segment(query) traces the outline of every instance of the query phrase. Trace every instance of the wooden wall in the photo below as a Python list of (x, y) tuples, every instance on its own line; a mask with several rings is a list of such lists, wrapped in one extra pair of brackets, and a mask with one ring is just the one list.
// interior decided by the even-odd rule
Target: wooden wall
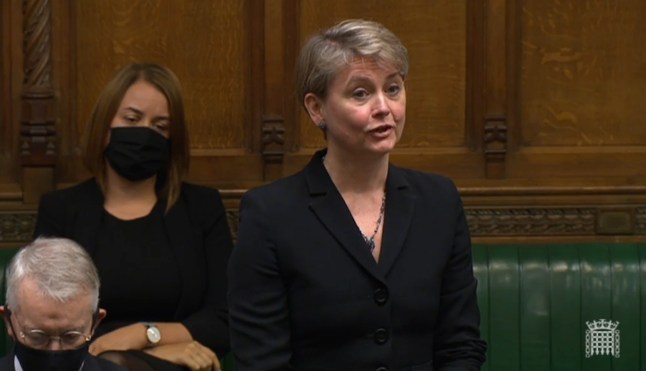
[(41, 192), (71, 185), (89, 176), (81, 164), (79, 143), (88, 115), (100, 90), (118, 67), (133, 60), (165, 63), (178, 74), (185, 92), (192, 151), (190, 180), (222, 189), (235, 224), (237, 202), (245, 189), (296, 172), (324, 142), (320, 132), (308, 120), (294, 96), (294, 62), (300, 46), (310, 34), (345, 18), (366, 18), (380, 21), (400, 36), (410, 53), (411, 67), (407, 82), (408, 116), (405, 134), (391, 159), (399, 165), (446, 174), (456, 181), (464, 197), (469, 223), (476, 241), (645, 240), (646, 234), (646, 48), (641, 44), (646, 33), (646, 4), (641, 0), (332, 0), (141, 0), (6, 0), (0, 4), (0, 36), (2, 40), (0, 120), (0, 246), (16, 245), (29, 238)]

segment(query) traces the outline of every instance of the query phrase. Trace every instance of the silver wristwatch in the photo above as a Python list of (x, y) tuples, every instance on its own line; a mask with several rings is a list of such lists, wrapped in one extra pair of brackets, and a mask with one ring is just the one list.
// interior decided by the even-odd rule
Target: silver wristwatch
[(156, 345), (160, 342), (161, 338), (161, 333), (159, 329), (155, 324), (151, 323), (143, 323), (146, 327), (146, 335), (148, 343), (148, 346), (151, 347)]

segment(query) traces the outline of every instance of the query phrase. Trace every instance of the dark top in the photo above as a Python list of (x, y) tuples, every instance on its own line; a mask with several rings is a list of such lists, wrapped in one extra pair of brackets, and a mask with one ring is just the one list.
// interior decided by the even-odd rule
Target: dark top
[(373, 258), (350, 212), (323, 165), (322, 151), (317, 153), (303, 171), (289, 177), (247, 192), (241, 201), (238, 244), (234, 250), (228, 267), (231, 339), (238, 371), (259, 370), (375, 370), (384, 367), (391, 370), (479, 370), (485, 359), (486, 344), (480, 337), (476, 289), (477, 283), (473, 274), (470, 238), (462, 205), (457, 189), (448, 178), (390, 166), (386, 182), (387, 192), (381, 254), (378, 264)]
[[(100, 306), (110, 314), (105, 323), (107, 328), (114, 321), (135, 322), (145, 318), (151, 322), (162, 321), (173, 317), (180, 294), (180, 274), (164, 228), (163, 215), (163, 203), (159, 202), (153, 209), (150, 214), (141, 218), (126, 221), (118, 219), (107, 212), (103, 213), (103, 222), (97, 237), (97, 247), (92, 256), (97, 266), (103, 288), (100, 298)], [(129, 262), (142, 262), (144, 263), (135, 265)], [(161, 276), (158, 272), (165, 272)]]
[[(225, 268), (233, 246), (225, 211), (219, 192), (210, 188), (184, 183), (178, 201), (167, 213), (162, 202), (144, 219), (121, 223), (107, 215), (103, 207), (104, 197), (93, 178), (73, 187), (45, 194), (41, 199), (34, 236), (59, 236), (75, 240), (93, 256), (103, 280), (100, 295), (110, 307), (105, 321), (99, 326), (98, 333), (134, 322), (154, 320), (183, 323), (195, 340), (213, 349), (220, 358), (229, 350)], [(158, 303), (167, 303), (165, 308), (150, 309), (149, 298)], [(136, 238), (124, 245), (134, 234)], [(137, 233), (138, 228), (143, 228), (142, 233)], [(141, 308), (142, 304), (152, 311)], [(134, 281), (144, 279), (147, 283)], [(123, 298), (137, 298), (132, 301)]]

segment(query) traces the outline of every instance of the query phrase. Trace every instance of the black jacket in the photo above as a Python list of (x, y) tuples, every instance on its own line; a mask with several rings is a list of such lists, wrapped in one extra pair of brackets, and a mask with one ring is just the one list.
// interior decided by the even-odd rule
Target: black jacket
[[(167, 320), (180, 322), (184, 324), (194, 339), (211, 348), (221, 357), (229, 350), (228, 318), (226, 296), (226, 267), (232, 248), (232, 242), (225, 211), (219, 192), (210, 188), (184, 183), (178, 200), (164, 217), (166, 231), (171, 245), (174, 250), (181, 277), (181, 294), (174, 317)], [(100, 189), (93, 178), (73, 187), (45, 194), (40, 201), (37, 221), (34, 236), (55, 236), (69, 238), (77, 242), (92, 255), (98, 230), (102, 219), (104, 198)]]
[(470, 238), (460, 197), (454, 184), (445, 177), (389, 166), (386, 186), (387, 192), (381, 256), (378, 264), (373, 258), (348, 209), (325, 169), (319, 151), (304, 170), (292, 176), (247, 192), (241, 202), (238, 242), (229, 264), (229, 297), (232, 345), (238, 371), (257, 370), (370, 370), (479, 370), (485, 358), (486, 343), (479, 336), (479, 314), (476, 295), (477, 282), (473, 274)]

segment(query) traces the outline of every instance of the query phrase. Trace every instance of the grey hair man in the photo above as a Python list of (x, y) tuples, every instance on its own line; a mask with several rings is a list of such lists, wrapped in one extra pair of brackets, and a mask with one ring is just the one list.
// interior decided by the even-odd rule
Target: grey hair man
[(124, 369), (108, 361), (91, 356), (88, 352), (89, 343), (98, 324), (106, 316), (106, 311), (98, 308), (100, 283), (97, 271), (90, 257), (84, 249), (72, 240), (60, 238), (45, 238), (41, 237), (19, 250), (10, 262), (6, 275), (6, 305), (0, 307), (0, 312), (4, 317), (8, 333), (14, 339), (14, 348), (0, 360), (0, 369), (20, 371), (44, 370), (89, 371), (99, 370), (120, 371)]

